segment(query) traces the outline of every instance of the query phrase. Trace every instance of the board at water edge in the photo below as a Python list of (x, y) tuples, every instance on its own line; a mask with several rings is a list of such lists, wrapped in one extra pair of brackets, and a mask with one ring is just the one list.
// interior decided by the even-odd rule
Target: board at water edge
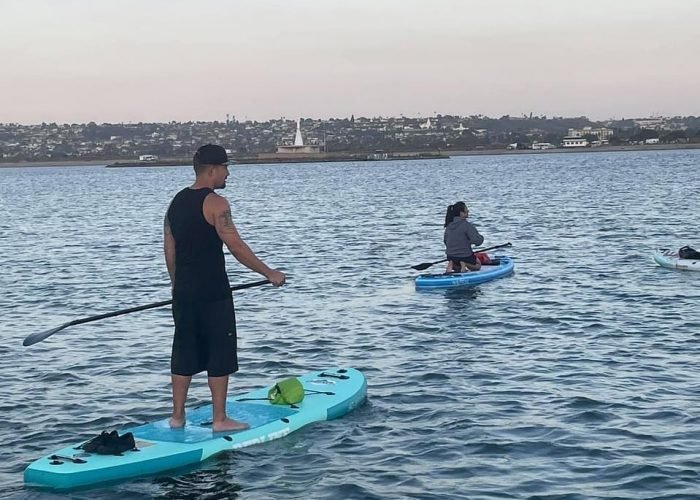
[(662, 267), (666, 268), (696, 271), (700, 271), (700, 260), (690, 259), (684, 259), (680, 258), (677, 251), (666, 249), (657, 249), (653, 256), (656, 263)]
[[(188, 411), (186, 425), (179, 429), (171, 429), (167, 418), (135, 427), (122, 429), (120, 433), (132, 432), (137, 448), (118, 455), (102, 455), (86, 452), (79, 448), (85, 440), (40, 458), (27, 467), (24, 474), (25, 484), (63, 490), (109, 482), (125, 480), (139, 476), (154, 474), (198, 463), (220, 452), (237, 449), (281, 438), (313, 422), (335, 419), (343, 416), (361, 404), (366, 397), (367, 385), (364, 375), (354, 368), (334, 368), (327, 370), (314, 372), (298, 377), (306, 392), (304, 400), (295, 405), (273, 405), (267, 399), (268, 392), (273, 385), (229, 398), (227, 412), (231, 418), (248, 423), (250, 428), (244, 431), (216, 433), (211, 430), (212, 406), (208, 405)], [(90, 433), (101, 430), (91, 428)]]

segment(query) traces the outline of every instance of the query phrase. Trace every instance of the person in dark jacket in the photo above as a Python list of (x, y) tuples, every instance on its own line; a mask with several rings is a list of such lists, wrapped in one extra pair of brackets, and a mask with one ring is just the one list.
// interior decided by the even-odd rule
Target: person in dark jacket
[(448, 261), (446, 273), (459, 272), (476, 271), (480, 269), (481, 264), (476, 258), (472, 250), (472, 245), (481, 245), (484, 239), (475, 226), (467, 221), (469, 213), (468, 208), (464, 202), (460, 201), (452, 205), (448, 206), (444, 225), (445, 229), (444, 236), (444, 241), (446, 248), (446, 254)]

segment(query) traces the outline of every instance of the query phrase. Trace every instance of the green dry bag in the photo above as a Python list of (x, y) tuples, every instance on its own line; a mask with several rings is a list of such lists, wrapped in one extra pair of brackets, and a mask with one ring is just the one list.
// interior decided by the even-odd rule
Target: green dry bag
[(268, 391), (268, 399), (272, 404), (283, 405), (289, 405), (301, 402), (304, 398), (304, 389), (302, 383), (296, 377), (292, 377), (283, 380), (277, 383)]

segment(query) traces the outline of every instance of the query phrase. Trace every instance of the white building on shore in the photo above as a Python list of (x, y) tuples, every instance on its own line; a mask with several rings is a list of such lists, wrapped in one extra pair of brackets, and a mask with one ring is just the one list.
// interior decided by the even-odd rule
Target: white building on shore
[(300, 118), (297, 121), (297, 126), (294, 143), (292, 144), (278, 145), (277, 149), (277, 153), (288, 154), (317, 154), (321, 152), (321, 145), (308, 145), (304, 144), (300, 126)]
[(562, 141), (562, 147), (566, 148), (581, 147), (587, 147), (589, 144), (588, 140), (581, 137), (565, 137)]
[(588, 126), (580, 129), (569, 128), (567, 136), (571, 138), (582, 137), (589, 135), (596, 136), (600, 140), (607, 140), (613, 136), (613, 130), (608, 128), (603, 127), (599, 128), (595, 128)]
[(633, 120), (635, 124), (638, 128), (654, 130), (662, 130), (668, 128), (666, 125), (666, 119), (662, 117), (649, 117), (651, 118), (635, 119)]

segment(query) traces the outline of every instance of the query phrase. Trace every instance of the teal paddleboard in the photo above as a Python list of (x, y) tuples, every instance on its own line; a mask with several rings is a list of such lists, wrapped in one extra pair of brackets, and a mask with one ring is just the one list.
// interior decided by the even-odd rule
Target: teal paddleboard
[(266, 400), (270, 386), (228, 398), (227, 411), (231, 418), (249, 423), (250, 429), (234, 433), (214, 433), (211, 429), (212, 407), (208, 405), (188, 411), (186, 425), (180, 429), (170, 429), (168, 418), (138, 426), (119, 430), (120, 434), (132, 432), (137, 448), (118, 455), (101, 455), (88, 453), (79, 448), (87, 439), (38, 459), (27, 467), (24, 474), (25, 484), (58, 489), (69, 489), (107, 482), (125, 480), (139, 476), (158, 473), (198, 463), (220, 452), (237, 449), (281, 438), (311, 423), (341, 417), (362, 403), (366, 396), (367, 385), (364, 375), (354, 368), (321, 370), (298, 377), (306, 392), (303, 401), (295, 405), (273, 405)]

